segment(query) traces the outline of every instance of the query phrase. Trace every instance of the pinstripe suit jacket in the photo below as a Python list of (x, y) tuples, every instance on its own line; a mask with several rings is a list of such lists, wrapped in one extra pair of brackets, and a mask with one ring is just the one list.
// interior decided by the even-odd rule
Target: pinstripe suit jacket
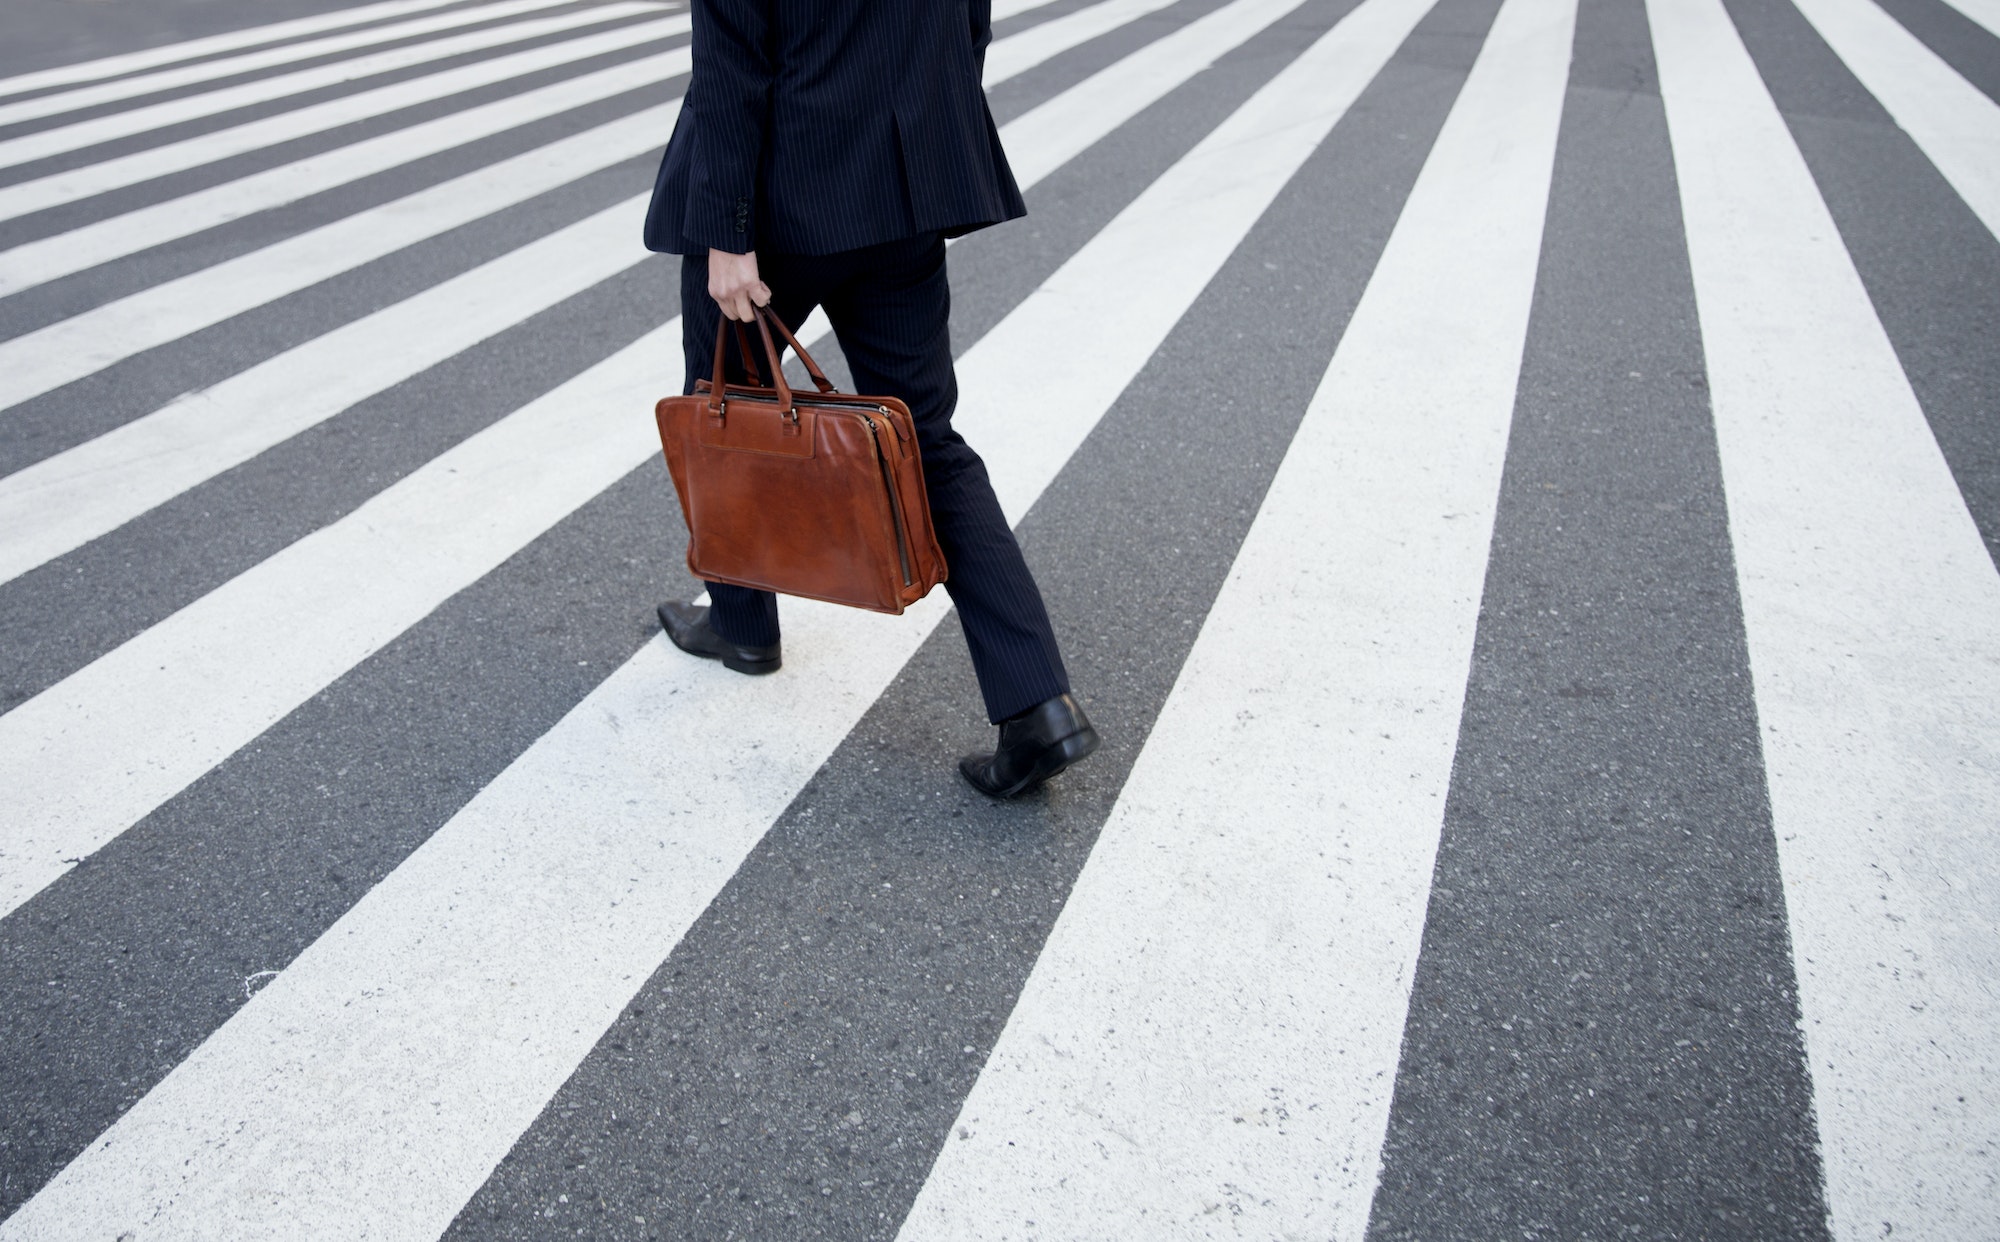
[(675, 253), (765, 250), (798, 254), (827, 254), (936, 231), (950, 236), (1026, 214), (980, 86), (984, 52), (990, 37), (990, 0), (693, 0), (693, 75), (657, 177), (644, 232), (648, 248)]

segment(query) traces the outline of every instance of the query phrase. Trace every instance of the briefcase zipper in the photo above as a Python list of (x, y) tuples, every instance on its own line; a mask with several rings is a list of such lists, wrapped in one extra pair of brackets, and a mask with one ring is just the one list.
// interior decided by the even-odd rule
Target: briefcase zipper
[[(889, 462), (880, 441), (879, 432), (874, 419), (864, 414), (862, 418), (868, 427), (875, 450), (887, 493), (904, 587), (913, 585), (909, 548), (897, 490)], [(888, 412), (878, 407), (883, 414)]]

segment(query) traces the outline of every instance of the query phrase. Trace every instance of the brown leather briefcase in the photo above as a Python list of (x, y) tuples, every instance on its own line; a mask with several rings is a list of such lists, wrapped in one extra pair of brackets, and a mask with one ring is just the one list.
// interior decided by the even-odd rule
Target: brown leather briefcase
[[(766, 368), (760, 371), (741, 324), (735, 328), (750, 383), (742, 385), (700, 381), (694, 395), (669, 397), (656, 404), (657, 427), (690, 534), (687, 567), (703, 579), (898, 614), (947, 577), (945, 560), (934, 535), (912, 417), (899, 399), (839, 394), (776, 314), (760, 309), (757, 315)], [(816, 383), (817, 393), (797, 394), (787, 384), (770, 330), (775, 326)], [(718, 330), (712, 377), (722, 378), (726, 333)]]

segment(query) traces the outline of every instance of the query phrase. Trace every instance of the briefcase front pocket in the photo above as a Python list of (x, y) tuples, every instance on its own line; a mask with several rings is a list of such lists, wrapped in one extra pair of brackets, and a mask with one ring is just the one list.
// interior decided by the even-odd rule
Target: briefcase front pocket
[(719, 393), (704, 382), (695, 395), (665, 398), (655, 406), (659, 432), (690, 534), (687, 563), (700, 578), (898, 614), (944, 579), (947, 571), (931, 526), (911, 417), (899, 401), (838, 394), (773, 315), (775, 324), (809, 367), (821, 392), (796, 396), (784, 381), (768, 326), (760, 322), (773, 383), (725, 386)]

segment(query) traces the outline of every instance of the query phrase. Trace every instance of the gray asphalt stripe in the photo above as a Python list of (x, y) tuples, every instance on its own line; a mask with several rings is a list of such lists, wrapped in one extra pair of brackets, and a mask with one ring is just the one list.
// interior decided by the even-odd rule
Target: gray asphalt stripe
[[(526, 74), (290, 140), (38, 211), (0, 221), (0, 248), (10, 248), (256, 173), (455, 113), (686, 44), (686, 36), (648, 42)], [(0, 303), (0, 330), (11, 336), (20, 330), (13, 326), (10, 300)]]
[(1943, 0), (1875, 0), (1879, 6), (1988, 97), (2000, 102), (2000, 39)]
[(1727, 519), (1673, 169), (1643, 6), (1635, 0), (1594, 0), (1582, 7), (1531, 323), (1461, 730), (1369, 1236), (1376, 1239), (1646, 1236), (1826, 1237), (1812, 1105)]
[[(1481, 0), (1452, 0), (1433, 13), (1302, 170), (1025, 521), (1021, 538), (1049, 600), (1075, 682), (1106, 736), (1105, 748), (1042, 795), (1000, 807), (965, 791), (950, 765), (958, 754), (989, 743), (956, 627), (942, 626), (828, 762), (457, 1221), (451, 1237), (531, 1238), (645, 1218), (645, 1236), (887, 1237), (894, 1234), (1019, 989), (1215, 594), (1496, 7)], [(960, 285), (983, 287), (1012, 257), (974, 237), (953, 252)], [(1194, 85), (1211, 90), (1239, 74), (1269, 75), (1276, 47), (1268, 41)], [(1325, 27), (1334, 10), (1314, 5), (1292, 27)], [(1255, 385), (1254, 406), (1235, 397)]]
[[(652, 463), (418, 626), (0, 923), (0, 1063), (21, 1067), (0, 1089), (0, 1213), (21, 1202), (235, 1011), (246, 974), (281, 968), (655, 630), (649, 607), (658, 594), (695, 594), (679, 560), (685, 537), (665, 474)], [(17, 677), (45, 679), (136, 632), (427, 459), (445, 437), (461, 437), (520, 403), (524, 384), (547, 388), (556, 369), (592, 360), (658, 322), (677, 289), (671, 259), (644, 266), (201, 487), (116, 534), (0, 588), (0, 644), (33, 652)], [(1282, 23), (1046, 180), (1031, 197), (1032, 219), (975, 236), (952, 251), (959, 279), (958, 348), (969, 346), (1297, 50), (1310, 30)], [(333, 459), (358, 463), (335, 473), (313, 464)], [(324, 489), (296, 496), (302, 472)], [(49, 1029), (80, 1033), (52, 1046)], [(5, 687), (8, 705), (31, 681)], [(296, 505), (299, 519), (270, 519)]]
[(2000, 352), (1993, 349), (1994, 324), (2000, 323), (2000, 243), (1792, 5), (1771, 0), (1728, 0), (1731, 15), (1816, 181), (1990, 554), (2000, 566), (2000, 423), (1991, 416), (2000, 406)]

